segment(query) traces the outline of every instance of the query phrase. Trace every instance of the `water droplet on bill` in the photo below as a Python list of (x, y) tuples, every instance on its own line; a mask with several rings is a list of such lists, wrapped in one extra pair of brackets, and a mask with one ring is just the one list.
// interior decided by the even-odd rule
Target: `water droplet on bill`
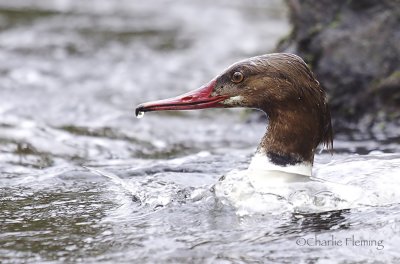
[(139, 119), (143, 117), (144, 116), (144, 112), (140, 111), (138, 113), (137, 111), (136, 117)]

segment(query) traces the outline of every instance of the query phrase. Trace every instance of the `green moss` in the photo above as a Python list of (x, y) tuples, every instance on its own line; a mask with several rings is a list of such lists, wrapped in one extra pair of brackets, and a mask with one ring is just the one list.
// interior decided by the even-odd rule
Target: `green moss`
[(394, 71), (388, 78), (389, 79), (400, 79), (400, 70), (396, 70), (398, 71)]
[(0, 18), (2, 18), (2, 22), (4, 22), (0, 25), (0, 29), (5, 28), (7, 28), (18, 24), (22, 24), (29, 23), (36, 19), (48, 16), (59, 14), (59, 12), (44, 10), (23, 9), (1, 8), (0, 11)]
[(335, 20), (333, 21), (329, 24), (329, 28), (333, 28), (331, 29), (337, 28), (340, 23), (340, 22)]
[(32, 145), (25, 143), (17, 143), (17, 146), (15, 151), (14, 152), (15, 154), (22, 155), (34, 155), (38, 153), (38, 152)]
[(116, 30), (106, 30), (90, 28), (82, 28), (77, 31), (83, 36), (81, 37), (86, 38), (90, 41), (94, 41), (98, 45), (104, 45), (110, 42), (129, 43), (137, 39), (143, 39), (143, 41), (148, 41), (148, 44), (153, 48), (159, 50), (167, 50), (184, 49), (188, 48), (191, 44), (190, 39), (183, 39), (179, 38), (179, 28), (168, 30), (153, 29), (131, 30), (120, 31)]
[(290, 42), (294, 37), (296, 33), (295, 34), (296, 30), (295, 32), (295, 27), (292, 27), (291, 31), (286, 35), (279, 40), (277, 45), (277, 49), (279, 49)]
[(376, 79), (372, 81), (370, 87), (369, 92), (375, 93), (380, 91), (380, 89), (384, 87), (388, 84), (393, 83), (400, 83), (400, 70), (397, 70), (393, 72), (387, 77), (382, 79)]
[(190, 154), (196, 153), (196, 152), (200, 150), (193, 146), (186, 146), (182, 144), (176, 144), (167, 149), (163, 149), (161, 150), (154, 148), (149, 149), (149, 148), (139, 150), (134, 153), (133, 157), (145, 159), (168, 159), (180, 157)]
[(334, 17), (334, 20), (333, 18), (332, 22), (329, 23), (328, 27), (333, 29), (338, 27), (339, 26), (342, 19), (341, 14), (341, 13), (339, 10)]
[(127, 141), (133, 144), (149, 147), (149, 146), (153, 146), (149, 142), (143, 141), (133, 136), (130, 136), (124, 133), (110, 127), (106, 127), (94, 128), (79, 126), (68, 125), (66, 126), (56, 127), (56, 129), (60, 129), (68, 132), (71, 134), (79, 136), (95, 137), (113, 139)]
[(96, 128), (92, 128), (76, 126), (69, 125), (67, 126), (63, 126), (59, 128), (61, 129), (68, 132), (72, 134), (83, 136), (102, 137), (110, 138), (114, 139), (118, 139), (119, 137), (115, 131), (112, 128), (108, 127)]
[(318, 34), (318, 33), (322, 31), (324, 27), (321, 23), (317, 23), (315, 26), (310, 28), (308, 32), (309, 36), (310, 37), (311, 37)]
[[(16, 164), (29, 167), (40, 169), (52, 166), (55, 163), (52, 159), (50, 154), (38, 151), (35, 147), (28, 143), (22, 142), (16, 142), (16, 149), (12, 152), (15, 154), (19, 156), (19, 162), (15, 163)], [(10, 163), (13, 164), (13, 162)]]

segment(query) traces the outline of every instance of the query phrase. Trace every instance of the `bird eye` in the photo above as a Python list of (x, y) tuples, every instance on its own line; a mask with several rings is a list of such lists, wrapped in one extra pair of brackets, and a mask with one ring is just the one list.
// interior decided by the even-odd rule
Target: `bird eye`
[(244, 78), (243, 74), (240, 72), (235, 72), (232, 76), (232, 82), (236, 83), (240, 83)]

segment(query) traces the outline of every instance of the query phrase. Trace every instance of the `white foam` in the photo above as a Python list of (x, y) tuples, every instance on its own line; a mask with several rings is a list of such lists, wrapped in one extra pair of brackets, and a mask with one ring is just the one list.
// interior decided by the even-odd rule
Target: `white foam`
[[(234, 171), (229, 173), (215, 185), (215, 194), (222, 203), (231, 205), (236, 208), (239, 215), (259, 213), (268, 213), (272, 214), (287, 211), (317, 212), (353, 208), (369, 206), (381, 206), (400, 202), (400, 195), (398, 191), (400, 184), (400, 155), (381, 154), (379, 155), (355, 156), (318, 166), (313, 176), (309, 177), (280, 171), (270, 171), (271, 175), (261, 178), (252, 174), (252, 170)], [(282, 175), (283, 180), (276, 180)]]

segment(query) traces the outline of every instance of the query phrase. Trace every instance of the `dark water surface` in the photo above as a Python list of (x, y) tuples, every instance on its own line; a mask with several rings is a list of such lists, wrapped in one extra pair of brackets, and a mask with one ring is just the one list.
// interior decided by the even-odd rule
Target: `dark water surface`
[[(365, 206), (309, 213), (298, 211), (277, 212), (268, 211), (261, 215), (238, 215), (236, 209), (220, 203), (209, 189), (220, 177), (234, 168), (244, 169), (265, 129), (265, 124), (247, 121), (252, 114), (242, 110), (211, 110), (146, 114), (140, 121), (134, 117), (134, 107), (141, 102), (173, 96), (198, 87), (236, 60), (272, 51), (279, 39), (290, 31), (282, 1), (225, 1), (87, 0), (83, 1), (61, 0), (0, 0), (0, 263), (9, 263), (309, 263), (396, 262), (400, 261), (400, 199), (396, 193), (400, 186), (400, 158), (396, 155), (382, 154), (399, 151), (398, 140), (375, 133), (373, 141), (364, 136), (341, 137), (335, 142), (336, 152), (333, 158), (324, 152), (316, 158), (318, 176), (339, 180), (373, 191), (376, 199), (365, 201)], [(362, 239), (370, 241), (368, 245), (339, 245), (312, 245), (316, 235), (322, 240), (348, 241)], [(301, 244), (308, 239), (310, 245)]]

